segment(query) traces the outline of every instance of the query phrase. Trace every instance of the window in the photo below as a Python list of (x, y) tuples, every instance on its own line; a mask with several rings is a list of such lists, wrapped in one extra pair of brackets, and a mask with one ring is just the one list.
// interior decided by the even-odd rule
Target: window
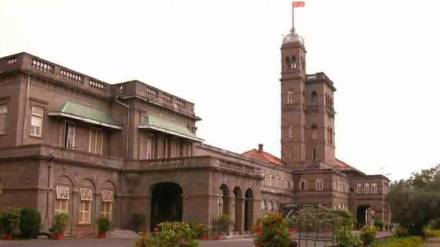
[(101, 216), (107, 218), (111, 220), (112, 218), (112, 213), (113, 195), (113, 191), (111, 190), (102, 190), (102, 201)]
[(371, 193), (376, 194), (377, 192), (377, 184), (375, 183), (374, 182), (371, 186)]
[(302, 179), (300, 182), (300, 190), (304, 191), (308, 190), (308, 184), (307, 180)]
[(103, 202), (102, 205), (101, 216), (107, 218), (111, 220), (112, 218), (112, 202)]
[(293, 104), (294, 102), (294, 96), (293, 91), (288, 91), (287, 96), (287, 104)]
[(90, 136), (89, 151), (96, 154), (102, 154), (103, 138), (103, 134), (101, 130), (99, 129), (92, 128), (90, 132)]
[(152, 137), (147, 137), (146, 144), (146, 159), (152, 159), (153, 157), (153, 142)]
[(370, 187), (368, 183), (367, 182), (364, 186), (364, 193), (366, 194), (370, 193)]
[(93, 197), (92, 193), (92, 189), (88, 188), (80, 188), (80, 199), (79, 218), (79, 224), (90, 224), (91, 222), (91, 209), (92, 197)]
[(317, 156), (316, 149), (313, 149), (312, 152), (312, 159), (313, 161), (317, 161), (318, 160)]
[(294, 161), (294, 150), (292, 147), (289, 152), (289, 157), (290, 161)]
[(56, 193), (55, 210), (54, 208), (55, 214), (63, 213), (68, 214), (68, 210), (69, 196), (69, 187), (65, 186), (56, 186)]
[(42, 131), (43, 117), (44, 111), (42, 107), (36, 106), (32, 106), (31, 111), (31, 127), (30, 134), (31, 136), (40, 137), (42, 136)]
[(323, 180), (319, 179), (317, 181), (316, 179), (315, 188), (317, 191), (322, 191), (324, 186), (324, 184)]
[(80, 212), (79, 219), (79, 224), (90, 224), (91, 222), (91, 201), (81, 201), (80, 204), (80, 209), (79, 214)]
[(6, 126), (7, 114), (7, 110), (8, 110), (6, 105), (0, 105), (0, 135), (2, 135), (6, 134)]
[(361, 184), (357, 184), (357, 190), (356, 190), (358, 194), (361, 194), (362, 192), (362, 185)]
[(288, 130), (288, 134), (289, 138), (293, 138), (293, 125), (290, 125)]
[(318, 137), (318, 132), (317, 127), (316, 125), (312, 125), (311, 127), (312, 133), (311, 131), (311, 136), (312, 140), (316, 140)]
[(68, 122), (66, 123), (65, 138), (65, 148), (70, 149), (76, 148), (75, 147), (75, 125), (72, 123)]
[(318, 96), (316, 92), (317, 91), (313, 91), (311, 94), (311, 105), (314, 106), (318, 105)]

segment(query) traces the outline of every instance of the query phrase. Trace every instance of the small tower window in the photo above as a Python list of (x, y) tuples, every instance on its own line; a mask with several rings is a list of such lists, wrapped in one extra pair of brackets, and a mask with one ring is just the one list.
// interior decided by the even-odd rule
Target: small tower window
[(292, 56), (290, 67), (291, 70), (292, 68), (292, 70), (297, 68), (297, 66), (296, 57), (294, 56)]
[(288, 134), (289, 138), (293, 138), (293, 125), (290, 125), (289, 127)]
[(313, 149), (312, 152), (312, 159), (313, 161), (317, 161), (318, 160), (317, 155), (316, 149)]
[(316, 125), (312, 125), (311, 130), (311, 136), (312, 140), (316, 140), (318, 137), (318, 132), (317, 127)]
[(289, 152), (289, 157), (290, 161), (293, 161), (294, 159), (294, 150), (292, 147)]
[(293, 104), (294, 102), (294, 96), (293, 91), (289, 90), (291, 91), (288, 91), (287, 96), (287, 104)]
[(305, 57), (301, 57), (301, 62), (302, 70), (305, 71), (306, 71), (306, 68)]

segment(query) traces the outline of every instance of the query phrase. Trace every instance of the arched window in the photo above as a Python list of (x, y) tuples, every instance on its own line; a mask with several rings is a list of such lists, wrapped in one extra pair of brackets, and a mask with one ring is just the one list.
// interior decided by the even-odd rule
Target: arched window
[(313, 91), (311, 94), (311, 100), (310, 104), (313, 106), (319, 105), (318, 104), (318, 96), (316, 92), (317, 91)]
[(300, 190), (305, 191), (309, 190), (308, 189), (308, 184), (307, 180), (303, 179), (301, 179), (300, 182)]
[(291, 61), (292, 59), (290, 67), (292, 69), (296, 69), (297, 68), (297, 64), (296, 57), (294, 56), (292, 56)]
[(289, 90), (287, 94), (287, 104), (293, 104), (294, 102), (294, 95), (293, 91)]
[(287, 56), (285, 58), (285, 66), (286, 70), (290, 70), (291, 62), (290, 58), (291, 57)]
[(365, 183), (364, 186), (364, 193), (366, 194), (370, 193), (370, 185), (367, 183)]
[(301, 57), (301, 63), (303, 72), (304, 71), (306, 71), (306, 68), (305, 57)]
[(361, 184), (357, 184), (357, 189), (356, 190), (358, 194), (361, 194), (362, 192), (362, 185)]
[(371, 184), (371, 192), (372, 194), (376, 194), (377, 192), (377, 185), (378, 184), (375, 183)]
[(322, 191), (324, 187), (324, 181), (321, 179), (317, 179), (315, 183), (315, 189), (318, 191)]
[(314, 123), (311, 127), (311, 136), (312, 140), (317, 140), (318, 136), (318, 132), (317, 127)]

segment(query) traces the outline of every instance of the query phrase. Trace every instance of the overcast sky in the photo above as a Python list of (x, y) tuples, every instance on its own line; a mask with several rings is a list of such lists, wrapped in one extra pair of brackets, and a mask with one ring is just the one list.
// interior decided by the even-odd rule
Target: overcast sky
[[(176, 1), (167, 0), (147, 1), (77, 1), (0, 0), (0, 57), (25, 51), (110, 83), (137, 79), (184, 98), (196, 104), (196, 112), (203, 120), (198, 123), (198, 134), (209, 144), (240, 153), (256, 147), (258, 143), (264, 143), (266, 150), (280, 156), (280, 48), (282, 37), (290, 28), (290, 0), (198, 0)], [(337, 89), (335, 96), (337, 157), (369, 173), (391, 174), (392, 180), (407, 177), (414, 171), (440, 164), (440, 99), (439, 95), (440, 19), (438, 1), (420, 0), (355, 1), (351, 0), (306, 0), (306, 7), (297, 11), (296, 26), (298, 31), (306, 40), (308, 73), (325, 72), (334, 82)]]

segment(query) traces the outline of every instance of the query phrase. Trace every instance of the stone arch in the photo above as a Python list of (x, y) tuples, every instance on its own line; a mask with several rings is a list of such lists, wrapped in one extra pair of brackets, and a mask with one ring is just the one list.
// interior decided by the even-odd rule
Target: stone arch
[(246, 190), (245, 195), (244, 217), (244, 230), (246, 231), (250, 231), (253, 229), (252, 228), (254, 217), (254, 192), (250, 188)]
[(230, 207), (230, 194), (228, 186), (226, 184), (222, 184), (219, 188), (220, 192), (220, 201), (219, 210), (220, 214), (227, 215), (231, 214), (230, 213), (229, 211)]
[(371, 217), (370, 212), (371, 206), (369, 205), (359, 205), (356, 210), (356, 221), (358, 225), (358, 227), (361, 227), (369, 223), (370, 223), (370, 219)]
[(150, 226), (152, 229), (158, 224), (165, 221), (182, 221), (183, 209), (183, 203), (182, 199), (183, 189), (178, 183), (174, 182), (160, 182), (153, 184), (150, 188), (151, 194), (151, 222)]

